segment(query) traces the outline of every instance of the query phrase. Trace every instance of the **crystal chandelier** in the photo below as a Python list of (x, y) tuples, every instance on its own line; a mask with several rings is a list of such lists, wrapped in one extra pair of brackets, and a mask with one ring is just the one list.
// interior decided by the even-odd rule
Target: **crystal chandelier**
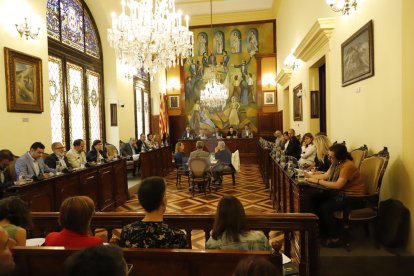
[[(222, 111), (224, 109), (228, 98), (228, 91), (227, 87), (218, 80), (217, 77), (216, 67), (214, 65), (210, 65), (213, 67), (210, 73), (214, 76), (209, 79), (204, 88), (200, 93), (200, 103), (209, 107), (210, 108), (218, 108)], [(211, 23), (210, 34), (212, 38), (212, 29), (212, 0), (210, 0), (211, 18)]]
[(16, 29), (20, 35), (20, 37), (23, 37), (23, 34), (26, 38), (27, 41), (29, 37), (33, 39), (34, 39), (38, 36), (40, 29), (40, 27), (38, 27), (36, 31), (32, 29), (36, 29), (29, 25), (27, 18), (24, 18), (24, 23), (19, 24), (15, 24), (16, 28)]
[[(193, 34), (189, 29), (189, 18), (187, 14), (185, 17), (186, 25), (182, 26), (182, 11), (175, 12), (175, 0), (122, 0), (121, 2), (122, 12), (118, 17), (114, 12), (112, 15), (112, 27), (108, 29), (107, 35), (110, 46), (115, 49), (117, 58), (123, 65), (129, 68), (135, 68), (137, 71), (143, 69), (145, 73), (150, 73), (152, 76), (160, 70), (173, 67), (181, 61), (181, 65), (185, 58), (193, 56)], [(126, 7), (128, 7), (129, 13), (126, 15)]]
[(336, 12), (342, 12), (343, 15), (349, 15), (350, 9), (353, 8), (354, 8), (355, 11), (357, 8), (358, 0), (326, 0), (327, 4), (330, 5), (331, 9)]

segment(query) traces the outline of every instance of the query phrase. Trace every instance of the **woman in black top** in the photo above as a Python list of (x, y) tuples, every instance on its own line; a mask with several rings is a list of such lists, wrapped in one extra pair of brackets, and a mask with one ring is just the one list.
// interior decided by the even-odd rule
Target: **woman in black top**
[(317, 154), (316, 153), (315, 161), (315, 165), (316, 171), (327, 172), (331, 164), (330, 159), (329, 161), (328, 154), (329, 148), (331, 145), (331, 143), (328, 137), (324, 135), (319, 135), (314, 138), (313, 143), (315, 145)]
[(88, 162), (98, 162), (103, 159), (104, 160), (111, 159), (113, 158), (108, 158), (106, 151), (103, 150), (103, 142), (102, 144), (101, 140), (94, 140), (90, 150), (87, 154), (86, 158)]
[(230, 127), (228, 132), (227, 133), (226, 137), (229, 138), (237, 138), (237, 133), (234, 129), (233, 127)]
[(180, 168), (188, 166), (187, 165), (188, 157), (185, 155), (184, 150), (184, 144), (181, 142), (177, 142), (175, 148), (175, 164), (176, 168)]

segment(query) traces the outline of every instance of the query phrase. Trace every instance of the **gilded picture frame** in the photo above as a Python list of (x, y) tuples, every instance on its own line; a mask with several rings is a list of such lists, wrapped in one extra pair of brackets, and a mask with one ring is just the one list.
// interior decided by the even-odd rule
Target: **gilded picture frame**
[(180, 107), (180, 96), (178, 95), (169, 95), (168, 98), (168, 108), (171, 109), (179, 109)]
[(275, 91), (267, 91), (263, 92), (263, 104), (266, 106), (271, 106), (276, 104), (275, 95)]
[(302, 96), (299, 96), (298, 94), (301, 90), (302, 92), (302, 84), (300, 84), (295, 87), (294, 86), (293, 93), (294, 97), (293, 98), (293, 113), (294, 121), (303, 121), (303, 111)]
[(6, 86), (7, 106), (7, 112), (43, 113), (43, 90), (42, 67), (42, 59), (5, 47), (4, 49), (5, 67)]
[(342, 75), (342, 86), (344, 87), (357, 82), (368, 78), (374, 76), (374, 53), (373, 30), (373, 21), (371, 20), (349, 38), (341, 44)]

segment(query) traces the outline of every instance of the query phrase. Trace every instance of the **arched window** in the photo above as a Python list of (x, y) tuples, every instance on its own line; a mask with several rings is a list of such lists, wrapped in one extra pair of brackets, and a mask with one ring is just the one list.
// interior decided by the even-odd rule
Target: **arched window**
[(84, 139), (89, 147), (94, 139), (105, 140), (104, 111), (104, 97), (102, 81), (103, 71), (102, 54), (99, 34), (92, 16), (83, 0), (47, 0), (47, 20), (49, 63), (48, 62), (52, 137), (53, 142), (63, 142), (68, 149), (74, 140), (80, 138)]

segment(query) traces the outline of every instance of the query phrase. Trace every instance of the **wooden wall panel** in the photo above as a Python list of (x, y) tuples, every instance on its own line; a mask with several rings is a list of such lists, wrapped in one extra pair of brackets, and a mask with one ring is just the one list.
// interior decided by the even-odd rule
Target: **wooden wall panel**
[(258, 135), (262, 137), (273, 137), (273, 134), (275, 130), (282, 130), (283, 132), (283, 113), (284, 112), (280, 111), (276, 113), (258, 113)]
[(159, 134), (160, 130), (159, 129), (159, 115), (151, 115), (151, 123), (150, 127), (151, 133), (155, 134)]
[(184, 116), (170, 116), (169, 119), (169, 124), (170, 142), (173, 146), (181, 137), (182, 132), (185, 130), (186, 124), (186, 117)]

